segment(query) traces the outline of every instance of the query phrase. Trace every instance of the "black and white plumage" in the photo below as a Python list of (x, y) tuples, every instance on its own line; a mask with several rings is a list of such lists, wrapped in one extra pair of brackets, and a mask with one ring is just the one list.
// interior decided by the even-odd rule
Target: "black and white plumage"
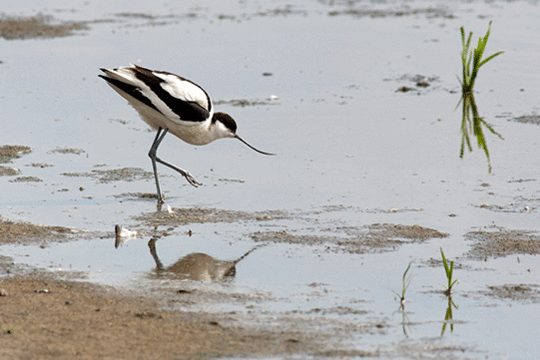
[(169, 132), (186, 142), (193, 145), (204, 145), (221, 138), (236, 138), (252, 149), (262, 154), (273, 155), (259, 150), (250, 145), (236, 134), (237, 125), (233, 118), (226, 113), (214, 112), (212, 101), (204, 89), (192, 82), (186, 79), (168, 72), (150, 70), (133, 64), (112, 70), (101, 68), (105, 75), (98, 75), (103, 79), (135, 108), (143, 120), (151, 127), (157, 130), (157, 134), (151, 147), (149, 153), (152, 163), (156, 183), (158, 202), (163, 202), (161, 191), (158, 178), (156, 161), (181, 173), (191, 185), (196, 187), (200, 185), (188, 172), (157, 157), (157, 150), (165, 135)]

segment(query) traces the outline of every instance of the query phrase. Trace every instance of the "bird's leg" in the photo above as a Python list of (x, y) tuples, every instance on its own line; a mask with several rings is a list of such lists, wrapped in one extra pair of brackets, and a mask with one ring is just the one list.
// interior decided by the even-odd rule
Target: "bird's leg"
[(163, 203), (163, 200), (159, 182), (157, 170), (156, 160), (157, 156), (156, 157), (157, 149), (167, 132), (167, 128), (163, 133), (162, 136), (161, 133), (163, 129), (160, 127), (157, 132), (156, 136), (152, 145), (149, 151), (148, 155), (151, 159), (153, 168), (157, 191), (158, 203)]
[(156, 137), (152, 146), (149, 153), (149, 157), (152, 159), (152, 163), (154, 171), (158, 193), (158, 201), (163, 202), (161, 195), (161, 192), (158, 179), (156, 163), (157, 162), (169, 167), (178, 172), (185, 177), (188, 182), (195, 187), (202, 185), (202, 184), (196, 181), (189, 172), (165, 161), (157, 157), (157, 149), (168, 131), (166, 127), (165, 129), (159, 128)]
[(160, 163), (171, 168), (171, 169), (175, 170), (185, 177), (185, 178), (189, 183), (195, 187), (202, 185), (202, 183), (200, 183), (194, 179), (192, 175), (187, 171), (167, 162), (156, 157), (155, 160)]

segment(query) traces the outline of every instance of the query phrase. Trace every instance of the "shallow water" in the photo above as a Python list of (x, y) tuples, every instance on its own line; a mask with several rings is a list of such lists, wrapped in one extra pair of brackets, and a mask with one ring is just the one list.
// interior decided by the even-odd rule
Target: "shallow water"
[[(3, 246), (3, 253), (22, 263), (45, 268), (86, 272), (92, 281), (156, 292), (187, 286), (218, 296), (195, 306), (170, 302), (171, 307), (255, 315), (262, 321), (282, 317), (314, 318), (321, 323), (331, 318), (341, 324), (383, 324), (382, 330), (369, 333), (351, 330), (346, 342), (349, 349), (383, 349), (382, 356), (410, 358), (420, 351), (424, 356), (486, 358), (534, 358), (538, 328), (533, 315), (538, 310), (538, 290), (523, 300), (497, 298), (487, 287), (508, 284), (539, 284), (536, 256), (516, 254), (480, 262), (465, 256), (472, 242), (464, 238), (470, 230), (538, 230), (538, 125), (515, 122), (515, 117), (537, 114), (539, 86), (538, 55), (540, 9), (537, 2), (447, 2), (415, 1), (374, 3), (270, 2), (220, 2), (209, 6), (131, 3), (129, 11), (118, 3), (43, 3), (38, 7), (9, 2), (2, 11), (9, 15), (51, 14), (58, 20), (88, 21), (89, 29), (69, 38), (1, 40), (0, 143), (32, 146), (33, 152), (7, 164), (42, 182), (12, 182), (17, 177), (1, 176), (0, 207), (4, 218), (90, 230), (92, 239), (40, 246)], [(176, 224), (156, 242), (157, 251), (165, 267), (190, 253), (201, 252), (220, 260), (235, 260), (256, 245), (252, 234), (284, 231), (294, 235), (348, 238), (342, 227), (360, 228), (375, 223), (417, 225), (448, 233), (448, 237), (359, 253), (343, 252), (337, 244), (289, 244), (271, 240), (238, 263), (235, 278), (222, 284), (180, 283), (151, 277), (156, 265), (147, 246), (153, 227), (135, 218), (156, 211), (155, 201), (117, 195), (132, 193), (151, 193), (156, 189), (149, 174), (110, 181), (95, 172), (132, 168), (151, 171), (147, 151), (154, 136), (133, 110), (98, 77), (99, 67), (118, 67), (129, 62), (177, 73), (202, 85), (216, 101), (245, 100), (264, 103), (240, 108), (226, 103), (215, 107), (232, 115), (238, 121), (240, 135), (259, 149), (279, 154), (275, 157), (263, 157), (235, 141), (223, 140), (204, 147), (191, 147), (169, 135), (159, 149), (160, 157), (189, 170), (204, 185), (196, 190), (168, 169), (160, 169), (162, 188), (172, 209), (197, 207), (252, 212), (271, 210), (287, 212), (287, 217), (264, 220), (234, 218), (228, 222)], [(487, 135), (493, 170), (490, 175), (485, 156), (478, 148), (459, 159), (460, 133), (459, 84), (454, 74), (460, 74), (460, 25), (478, 38), (493, 20), (487, 54), (506, 51), (479, 71), (476, 99), (480, 112), (506, 140)], [(447, 305), (443, 295), (444, 273), (441, 265), (429, 266), (429, 259), (440, 259), (440, 246), (448, 257), (457, 258), (454, 329), (440, 337)], [(410, 325), (405, 332), (393, 291), (400, 291), (402, 273), (412, 260), (413, 276), (406, 307)], [(113, 233), (116, 223), (144, 234), (115, 251)], [(411, 78), (418, 74), (432, 79), (428, 88), (417, 88)], [(239, 301), (224, 301), (220, 294), (239, 296)], [(403, 85), (416, 89), (406, 93), (395, 91)]]

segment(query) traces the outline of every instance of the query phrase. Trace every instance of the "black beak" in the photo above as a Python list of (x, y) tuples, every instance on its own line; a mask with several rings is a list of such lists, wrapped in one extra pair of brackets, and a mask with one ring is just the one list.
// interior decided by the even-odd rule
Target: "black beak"
[(235, 134), (235, 138), (239, 140), (249, 147), (250, 148), (255, 151), (262, 154), (267, 155), (273, 156), (276, 155), (276, 154), (265, 152), (257, 149), (248, 143), (240, 137), (239, 136)]

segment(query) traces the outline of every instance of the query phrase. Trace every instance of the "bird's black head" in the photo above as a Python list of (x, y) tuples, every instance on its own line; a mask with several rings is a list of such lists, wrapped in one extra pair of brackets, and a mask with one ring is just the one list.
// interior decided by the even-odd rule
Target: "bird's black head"
[[(234, 119), (229, 115), (225, 113), (218, 112), (214, 114), (212, 120), (212, 124), (220, 123), (226, 128), (226, 132), (231, 132), (226, 134), (222, 131), (218, 131), (221, 133), (215, 138), (230, 137), (236, 138), (255, 151), (265, 155), (275, 155), (275, 154), (264, 152), (255, 148), (244, 140), (238, 135), (236, 133), (237, 125)], [(218, 125), (214, 128), (220, 128)]]
[(219, 112), (218, 112), (213, 115), (212, 123), (214, 123), (218, 121), (222, 123), (226, 128), (232, 132), (232, 134), (236, 134), (237, 126), (237, 125), (234, 119), (229, 115), (225, 113)]

